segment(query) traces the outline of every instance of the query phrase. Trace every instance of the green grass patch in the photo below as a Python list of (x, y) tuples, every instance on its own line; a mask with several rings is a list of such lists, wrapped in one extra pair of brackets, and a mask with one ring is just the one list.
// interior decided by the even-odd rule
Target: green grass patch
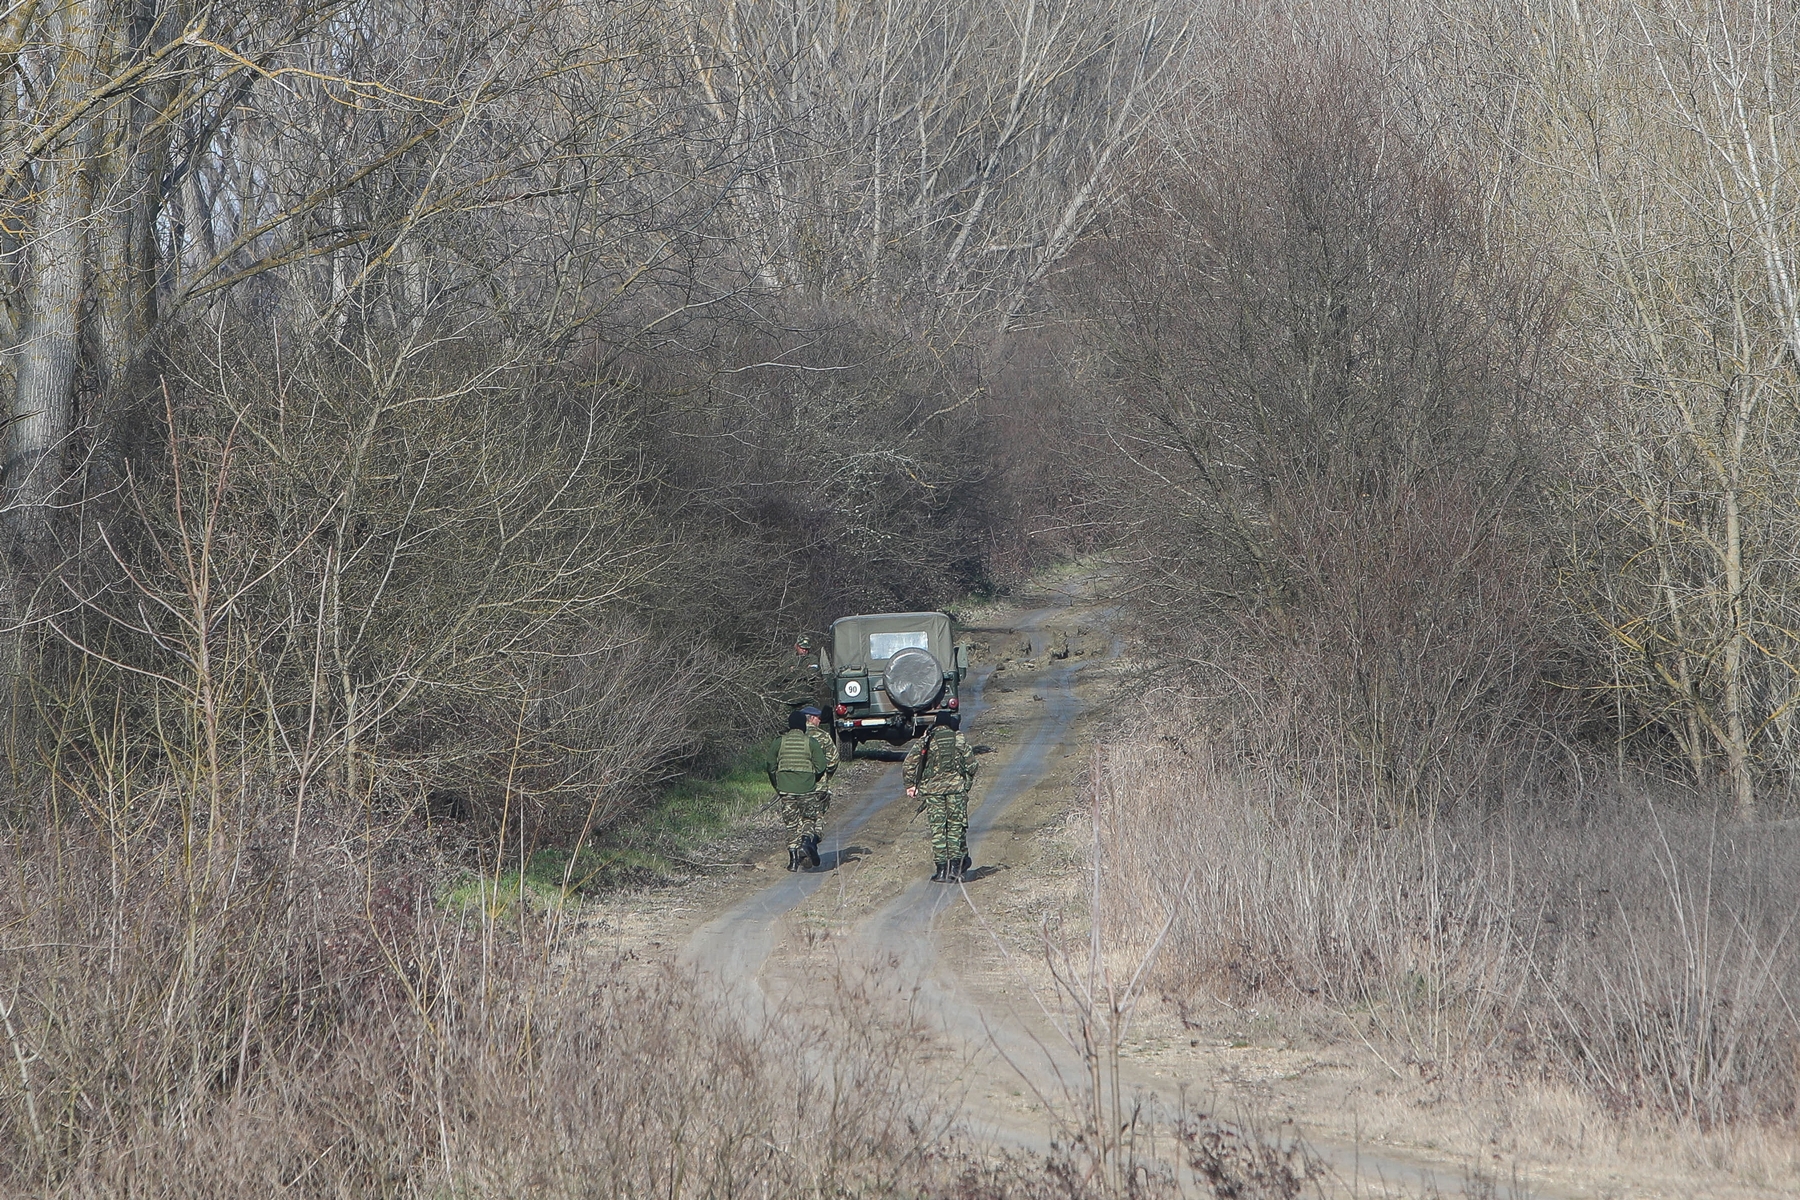
[(747, 751), (720, 775), (708, 777), (684, 776), (671, 782), (648, 812), (608, 841), (656, 848), (665, 853), (680, 855), (703, 843), (717, 839), (770, 800), (773, 793), (766, 774), (756, 764), (756, 753)]
[(719, 775), (684, 776), (670, 782), (641, 817), (606, 832), (574, 856), (565, 848), (548, 847), (532, 853), (522, 875), (516, 868), (502, 872), (497, 879), (491, 875), (463, 877), (445, 893), (444, 902), (451, 909), (480, 910), (497, 919), (508, 915), (522, 901), (530, 911), (547, 911), (578, 901), (581, 894), (674, 876), (696, 848), (721, 837), (771, 799), (767, 777), (755, 764), (755, 753), (747, 752)]
[(582, 892), (668, 871), (669, 864), (657, 856), (624, 846), (589, 846), (573, 858), (565, 848), (546, 848), (533, 852), (522, 873), (516, 869), (504, 870), (497, 878), (491, 875), (467, 876), (446, 891), (444, 902), (448, 908), (468, 910), (481, 909), (496, 920), (512, 913), (516, 904), (523, 903), (529, 911), (551, 911), (576, 901)]

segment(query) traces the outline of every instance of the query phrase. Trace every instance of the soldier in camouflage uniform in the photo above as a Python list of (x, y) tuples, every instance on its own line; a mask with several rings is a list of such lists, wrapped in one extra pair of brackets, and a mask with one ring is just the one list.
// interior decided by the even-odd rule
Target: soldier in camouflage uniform
[(819, 705), (824, 700), (827, 689), (822, 671), (820, 654), (811, 635), (796, 636), (793, 648), (793, 656), (786, 661), (777, 673), (773, 686), (773, 697), (792, 709)]
[(908, 797), (924, 796), (920, 806), (926, 811), (931, 828), (936, 869), (932, 882), (959, 882), (971, 865), (966, 840), (969, 789), (978, 765), (971, 747), (959, 731), (959, 718), (954, 714), (939, 714), (938, 724), (910, 750), (902, 769)]
[(825, 798), (824, 809), (828, 810), (831, 798), (830, 784), (841, 763), (841, 758), (836, 741), (829, 730), (822, 724), (822, 709), (810, 704), (799, 709), (805, 719), (805, 729), (809, 736), (823, 747), (826, 753), (827, 765), (823, 789)]
[(798, 709), (790, 715), (789, 730), (773, 742), (764, 757), (764, 767), (776, 792), (778, 810), (790, 833), (788, 870), (794, 870), (803, 865), (816, 868), (821, 862), (818, 854), (819, 824), (830, 795), (822, 787), (829, 775), (830, 762), (821, 743), (807, 732), (807, 716)]

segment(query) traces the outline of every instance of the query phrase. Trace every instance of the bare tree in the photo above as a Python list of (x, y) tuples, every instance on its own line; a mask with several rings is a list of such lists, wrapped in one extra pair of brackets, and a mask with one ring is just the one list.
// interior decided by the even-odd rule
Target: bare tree
[(1496, 182), (1563, 247), (1575, 286), (1575, 369), (1589, 381), (1586, 450), (1577, 467), (1572, 520), (1589, 536), (1575, 545), (1577, 601), (1604, 633), (1627, 726), (1648, 722), (1668, 729), (1703, 782), (1718, 761), (1736, 814), (1754, 816), (1759, 778), (1771, 763), (1791, 775), (1800, 625), (1794, 558), (1800, 412), (1794, 402), (1800, 330), (1794, 280), (1800, 248), (1791, 114), (1798, 102), (1795, 17), (1777, 7), (1628, 3), (1595, 10), (1501, 14), (1484, 27), (1500, 65), (1488, 83), (1517, 117), (1495, 126), (1515, 165)]
[(160, 729), (163, 765), (205, 809), (189, 817), (197, 829), (216, 829), (238, 780), (255, 776), (291, 804), (295, 846), (304, 820), (341, 803), (414, 805), (427, 789), (456, 789), (519, 820), (519, 807), (581, 836), (616, 816), (642, 779), (689, 745), (694, 673), (709, 663), (703, 651), (670, 646), (630, 613), (631, 603), (665, 569), (667, 550), (634, 494), (636, 465), (621, 454), (611, 397), (579, 383), (536, 377), (541, 404), (527, 415), (516, 401), (535, 373), (514, 363), (462, 364), (456, 345), (389, 344), (390, 359), (354, 361), (329, 344), (273, 362), (258, 348), (219, 347), (197, 358), (211, 368), (165, 386), (166, 470), (147, 455), (110, 511), (93, 512), (95, 551), (64, 569), (62, 609), (46, 619), (53, 633), (92, 665), (116, 670), (111, 705)]
[(999, 5), (970, 5), (941, 0), (898, 0), (853, 7), (804, 1), (781, 6), (689, 5), (684, 33), (698, 69), (692, 78), (716, 135), (743, 149), (747, 178), (738, 200), (744, 234), (755, 241), (769, 285), (798, 285), (819, 296), (865, 296), (871, 302), (945, 313), (950, 331), (985, 329), (984, 338), (1004, 333), (1033, 302), (1034, 289), (1068, 254), (1118, 183), (1118, 167), (1157, 106), (1184, 85), (1193, 11), (1151, 0), (1020, 0)]
[(1532, 380), (1507, 373), (1540, 291), (1482, 252), (1461, 180), (1415, 149), (1359, 55), (1348, 50), (1310, 64), (1273, 66), (1230, 101), (1171, 127), (1134, 205), (1119, 206), (1074, 291), (1096, 336), (1094, 377), (1114, 401), (1104, 428), (1115, 454), (1092, 468), (1095, 518), (1109, 521), (1133, 553), (1134, 599), (1171, 653), (1203, 667), (1304, 759), (1334, 763), (1347, 750), (1383, 819), (1454, 796), (1485, 776), (1503, 748), (1530, 737), (1535, 683), (1547, 648), (1542, 555), (1531, 535), (1530, 451), (1520, 432), (1534, 402)]
[(546, 77), (618, 59), (605, 46), (642, 18), (641, 8), (581, 22), (588, 43), (537, 66), (547, 33), (576, 7), (551, 0), (472, 6), (444, 23), (423, 6), (312, 0), (233, 6), (177, 0), (66, 0), (11, 9), (0, 148), (7, 218), (4, 367), (12, 390), (10, 492), (25, 523), (40, 527), (80, 449), (148, 346), (180, 316), (272, 274), (296, 281), (312, 261), (324, 264), (324, 295), (307, 297), (325, 328), (342, 333), (346, 308), (368, 301), (367, 285), (391, 263), (421, 303), (432, 288), (421, 252), (435, 226), (540, 187), (525, 168), (568, 147), (520, 133), (543, 131), (525, 94), (545, 87)]

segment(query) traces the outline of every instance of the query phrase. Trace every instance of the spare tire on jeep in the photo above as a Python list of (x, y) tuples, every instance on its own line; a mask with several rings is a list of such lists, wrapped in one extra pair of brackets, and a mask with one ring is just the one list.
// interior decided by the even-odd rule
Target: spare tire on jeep
[(944, 686), (944, 670), (936, 658), (927, 650), (915, 646), (902, 649), (892, 655), (885, 668), (885, 688), (892, 701), (902, 708), (915, 711), (931, 706), (941, 694)]

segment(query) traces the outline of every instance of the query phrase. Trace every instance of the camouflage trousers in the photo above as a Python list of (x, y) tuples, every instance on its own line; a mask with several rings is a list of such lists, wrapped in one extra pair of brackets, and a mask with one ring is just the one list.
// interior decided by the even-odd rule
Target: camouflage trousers
[(934, 861), (946, 862), (963, 857), (967, 853), (966, 836), (968, 820), (968, 791), (964, 789), (951, 792), (925, 792), (921, 796), (931, 830)]
[(776, 793), (778, 813), (789, 832), (789, 848), (799, 848), (805, 836), (819, 837), (821, 820), (829, 808), (831, 793), (828, 789), (804, 794)]

